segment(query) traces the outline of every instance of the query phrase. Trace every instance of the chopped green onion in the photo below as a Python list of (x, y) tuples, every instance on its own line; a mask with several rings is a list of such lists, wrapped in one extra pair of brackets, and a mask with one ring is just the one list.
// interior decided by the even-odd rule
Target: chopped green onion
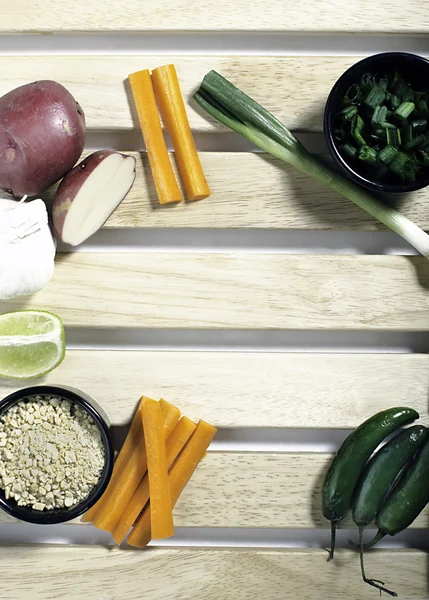
[(410, 151), (421, 146), (426, 140), (426, 138), (425, 134), (420, 134), (415, 138), (408, 141), (404, 146), (405, 151)]
[(382, 164), (378, 168), (375, 172), (375, 179), (380, 181), (381, 180), (388, 174), (389, 170), (387, 166)]
[(427, 120), (425, 119), (420, 119), (413, 121), (411, 124), (412, 128), (416, 131), (423, 131), (427, 129)]
[(386, 137), (387, 145), (390, 145), (398, 149), (401, 145), (401, 134), (399, 129), (395, 128), (393, 129), (386, 129)]
[(429, 236), (416, 225), (400, 213), (376, 199), (361, 187), (318, 161), (310, 155), (292, 133), (269, 112), (215, 71), (211, 71), (205, 77), (199, 89), (194, 96), (195, 101), (213, 117), (226, 126), (245, 137), (264, 151), (291, 165), (341, 194), (400, 235), (425, 256), (429, 256)]
[(359, 151), (353, 146), (349, 144), (344, 144), (344, 146), (342, 148), (345, 154), (346, 154), (352, 158), (357, 158), (359, 154)]
[(339, 117), (347, 121), (352, 119), (357, 113), (358, 115), (358, 109), (356, 105), (350, 105), (340, 111), (338, 114)]
[(389, 169), (394, 173), (399, 176), (403, 179), (405, 179), (404, 167), (409, 159), (407, 155), (401, 152), (398, 152), (394, 159), (393, 159), (389, 165)]
[(369, 146), (364, 146), (360, 148), (358, 159), (362, 161), (369, 163), (376, 163), (377, 161), (377, 154), (376, 150)]
[(415, 109), (415, 104), (412, 102), (402, 102), (402, 104), (395, 110), (394, 115), (402, 119), (407, 119)]
[(386, 140), (386, 129), (382, 128), (378, 128), (373, 131), (373, 135), (377, 138), (381, 140)]
[(344, 97), (344, 100), (345, 104), (349, 104), (356, 105), (360, 102), (362, 97), (362, 93), (358, 85), (356, 84), (352, 84), (348, 89)]
[(403, 97), (408, 91), (410, 89), (407, 83), (401, 78), (391, 87), (390, 91), (397, 96), (402, 99)]
[(379, 153), (378, 157), (384, 164), (389, 165), (396, 156), (398, 152), (398, 150), (394, 147), (390, 145), (388, 145)]
[(378, 83), (379, 86), (382, 90), (387, 92), (388, 85), (388, 81), (387, 77), (381, 77)]
[(368, 94), (364, 101), (365, 104), (370, 107), (375, 109), (375, 108), (383, 103), (385, 99), (386, 95), (385, 91), (381, 89), (378, 85), (374, 85)]
[(402, 100), (404, 102), (414, 102), (414, 93), (412, 89), (410, 88), (408, 88), (407, 92), (403, 95)]
[(404, 173), (405, 181), (408, 183), (414, 183), (416, 180), (416, 174), (418, 167), (419, 166), (414, 164), (414, 161), (410, 160), (404, 164)]
[(416, 110), (417, 114), (419, 118), (426, 119), (429, 115), (429, 111), (427, 102), (423, 100), (421, 100), (417, 103)]
[(359, 146), (363, 146), (366, 145), (366, 142), (362, 135), (364, 127), (364, 122), (360, 115), (355, 115), (352, 120), (351, 127), (351, 134)]
[(429, 154), (426, 152), (422, 150), (419, 150), (417, 154), (417, 158), (421, 165), (422, 164), (424, 166), (429, 166)]
[(375, 76), (371, 73), (366, 72), (362, 75), (360, 83), (360, 89), (361, 89), (363, 93), (368, 93), (376, 84), (376, 80)]
[(379, 125), (384, 125), (382, 124), (386, 121), (387, 115), (387, 107), (385, 106), (377, 106), (374, 110), (371, 121), (372, 126), (375, 128)]
[(393, 111), (394, 110), (395, 110), (400, 106), (401, 102), (400, 98), (397, 96), (393, 94), (391, 94), (390, 99), (390, 105)]

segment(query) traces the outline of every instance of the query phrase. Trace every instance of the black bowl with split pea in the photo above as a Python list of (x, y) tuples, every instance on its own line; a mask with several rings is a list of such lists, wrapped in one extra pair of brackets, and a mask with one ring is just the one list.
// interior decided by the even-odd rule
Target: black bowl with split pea
[(114, 460), (114, 448), (107, 419), (102, 410), (93, 400), (81, 392), (72, 388), (42, 385), (25, 388), (11, 394), (0, 402), (0, 508), (17, 519), (35, 524), (55, 524), (69, 521), (80, 516), (96, 503), (106, 489), (112, 473)]
[(429, 185), (429, 61), (421, 56), (400, 52), (389, 52), (370, 56), (352, 65), (337, 81), (329, 94), (324, 113), (324, 131), (329, 150), (337, 166), (353, 181), (371, 190), (392, 193), (402, 193), (417, 190)]

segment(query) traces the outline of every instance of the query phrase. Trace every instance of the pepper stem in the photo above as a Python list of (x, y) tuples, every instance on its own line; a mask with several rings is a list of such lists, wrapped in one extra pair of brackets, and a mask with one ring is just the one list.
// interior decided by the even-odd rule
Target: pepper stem
[(335, 521), (331, 521), (331, 543), (328, 561), (331, 561), (334, 557), (335, 546), (336, 538), (336, 530), (337, 524)]
[(397, 593), (388, 589), (384, 587), (384, 582), (379, 580), (366, 578), (366, 575), (364, 565), (364, 555), (363, 532), (363, 527), (359, 526), (359, 539), (360, 557), (360, 561), (362, 577), (364, 582), (380, 590), (380, 592), (383, 591), (393, 597), (397, 597)]

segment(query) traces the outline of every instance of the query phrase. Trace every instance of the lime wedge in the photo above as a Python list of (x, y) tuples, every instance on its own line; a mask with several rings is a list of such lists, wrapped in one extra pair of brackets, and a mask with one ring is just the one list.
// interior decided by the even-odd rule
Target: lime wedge
[(56, 368), (63, 361), (65, 354), (65, 333), (61, 318), (49, 312), (27, 310), (0, 314), (0, 377), (20, 379), (26, 379), (40, 377)]

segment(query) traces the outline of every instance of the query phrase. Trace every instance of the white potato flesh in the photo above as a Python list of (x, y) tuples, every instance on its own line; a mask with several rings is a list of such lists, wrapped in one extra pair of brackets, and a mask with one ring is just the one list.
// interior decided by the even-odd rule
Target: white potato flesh
[(65, 243), (75, 246), (80, 244), (102, 227), (121, 202), (128, 192), (134, 180), (135, 174), (135, 162), (134, 158), (115, 153), (108, 156), (88, 175), (69, 206), (64, 223), (61, 237)]

